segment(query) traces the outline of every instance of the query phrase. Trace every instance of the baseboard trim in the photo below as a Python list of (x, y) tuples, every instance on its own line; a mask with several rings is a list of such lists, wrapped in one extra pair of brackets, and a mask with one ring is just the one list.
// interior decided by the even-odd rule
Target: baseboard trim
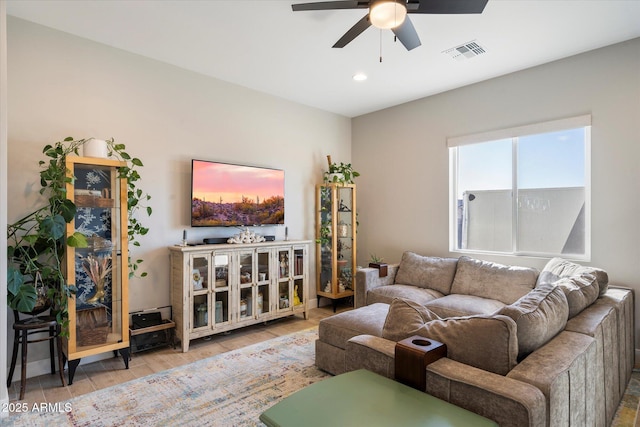
[[(1, 408), (8, 408), (9, 400), (8, 394), (4, 393), (0, 402)], [(10, 414), (10, 411), (7, 411), (3, 410), (1, 411), (0, 412), (0, 419), (8, 418)]]
[[(27, 368), (27, 378), (30, 378), (46, 374), (50, 374), (50, 363), (48, 358), (30, 362), (28, 362)], [(112, 351), (107, 352), (81, 359), (80, 366), (97, 361), (109, 359), (114, 357)], [(17, 362), (13, 378), (13, 382), (20, 381), (21, 365)], [(318, 298), (313, 298), (308, 301), (308, 309), (318, 308)], [(57, 358), (56, 356), (55, 361), (56, 370), (57, 368)], [(64, 370), (67, 371), (66, 365)], [(117, 357), (122, 357), (118, 355)], [(7, 372), (8, 374), (8, 367)]]
[[(50, 366), (50, 359), (45, 359), (29, 362), (27, 366), (27, 378), (30, 378), (51, 373)], [(111, 351), (81, 359), (79, 366), (98, 361), (108, 359), (114, 357), (112, 352)], [(12, 382), (20, 381), (21, 369), (21, 365), (17, 362), (15, 369)], [(58, 363), (58, 359), (56, 356), (55, 361), (56, 373), (57, 371)], [(65, 365), (65, 372), (67, 371), (67, 367)], [(123, 363), (123, 369), (124, 367), (124, 361)], [(8, 367), (7, 369), (7, 375), (8, 373)], [(64, 380), (68, 382), (68, 379)]]

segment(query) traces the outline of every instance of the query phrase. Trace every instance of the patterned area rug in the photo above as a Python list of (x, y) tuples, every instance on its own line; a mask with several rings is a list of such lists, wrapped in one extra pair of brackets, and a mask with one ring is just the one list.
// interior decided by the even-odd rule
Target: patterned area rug
[(155, 374), (68, 400), (71, 412), (37, 414), (29, 413), (9, 417), (1, 422), (11, 426), (41, 426), (45, 425), (85, 427), (108, 426), (207, 426), (242, 426), (263, 425), (258, 418), (262, 412), (285, 397), (304, 387), (330, 376), (314, 367), (317, 327), (309, 330), (277, 338)]

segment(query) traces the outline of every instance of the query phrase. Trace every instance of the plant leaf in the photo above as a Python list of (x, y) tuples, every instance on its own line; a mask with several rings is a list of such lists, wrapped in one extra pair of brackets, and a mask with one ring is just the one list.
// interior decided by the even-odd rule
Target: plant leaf
[(18, 293), (20, 286), (24, 283), (24, 278), (22, 274), (21, 274), (19, 270), (12, 266), (8, 266), (7, 275), (7, 287), (8, 291), (11, 295), (15, 295)]
[(74, 234), (68, 237), (67, 242), (68, 245), (72, 247), (83, 248), (88, 246), (88, 243), (85, 235), (79, 232), (74, 232)]
[(18, 292), (15, 295), (9, 302), (9, 306), (21, 312), (27, 313), (32, 311), (35, 306), (37, 299), (37, 295), (35, 287), (31, 285), (27, 284), (22, 284), (19, 288)]
[(55, 240), (62, 238), (65, 234), (66, 228), (66, 222), (61, 215), (55, 215), (52, 217), (48, 217), (42, 220), (41, 225), (40, 223), (41, 234), (43, 233), (50, 236)]
[(77, 210), (76, 206), (72, 201), (68, 199), (64, 199), (60, 207), (60, 214), (63, 218), (66, 224), (67, 223), (71, 222), (74, 218)]

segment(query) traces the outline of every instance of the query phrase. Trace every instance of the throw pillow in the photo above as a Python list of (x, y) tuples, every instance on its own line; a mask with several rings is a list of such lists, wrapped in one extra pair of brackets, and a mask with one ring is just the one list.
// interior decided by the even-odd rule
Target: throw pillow
[(595, 275), (598, 283), (599, 293), (600, 296), (607, 292), (608, 284), (608, 275), (606, 271), (598, 268), (580, 265), (558, 257), (557, 257), (550, 260), (543, 269), (538, 278), (537, 284), (545, 282), (553, 283), (559, 279), (565, 277), (578, 276), (584, 273), (590, 273)]
[(505, 265), (471, 258), (463, 255), (458, 260), (456, 273), (451, 288), (451, 294), (459, 294), (470, 295), (497, 300), (505, 304), (510, 304), (516, 301), (535, 287), (538, 271), (532, 268)]
[(457, 259), (453, 258), (426, 257), (407, 251), (403, 255), (396, 274), (395, 283), (433, 289), (445, 295), (449, 294), (453, 280), (456, 271)]
[(414, 335), (419, 335), (447, 344), (447, 357), (472, 366), (502, 375), (506, 375), (516, 364), (518, 349), (516, 327), (515, 321), (506, 316), (483, 316), (453, 317), (441, 320), (437, 315), (426, 308), (408, 300), (397, 298), (392, 301), (382, 332), (382, 337), (396, 342)]
[(608, 284), (608, 274), (604, 270), (592, 267), (588, 267), (577, 264), (561, 258), (556, 257), (550, 260), (544, 268), (538, 279), (538, 283), (553, 283), (561, 287), (566, 294), (569, 305), (569, 318), (572, 318), (594, 302), (601, 295), (607, 292)]
[(425, 323), (435, 319), (439, 319), (440, 317), (425, 307), (411, 301), (399, 298), (394, 298), (390, 305), (388, 313), (383, 328), (382, 337), (392, 341), (400, 341), (408, 337), (415, 335), (417, 332)]
[(584, 273), (578, 276), (564, 277), (553, 283), (563, 290), (567, 299), (569, 311), (568, 317), (570, 319), (579, 313), (594, 302), (598, 298), (599, 292), (598, 282), (593, 274)]
[(517, 363), (518, 346), (517, 339), (516, 324), (510, 317), (498, 315), (486, 316), (455, 317), (430, 321), (417, 331), (418, 335), (444, 343), (447, 347), (447, 358), (481, 369), (501, 375), (505, 375), (514, 368)]
[(552, 284), (546, 283), (538, 286), (513, 304), (504, 307), (495, 314), (506, 315), (513, 319), (517, 325), (518, 353), (518, 361), (522, 359), (549, 341), (565, 327), (568, 317), (569, 309), (566, 297), (562, 289)]

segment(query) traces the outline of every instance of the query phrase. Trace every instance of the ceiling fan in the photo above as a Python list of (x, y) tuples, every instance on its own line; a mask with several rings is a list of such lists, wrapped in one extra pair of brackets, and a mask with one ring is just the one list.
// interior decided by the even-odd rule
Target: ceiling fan
[(368, 13), (350, 29), (334, 44), (332, 48), (342, 48), (372, 25), (382, 29), (391, 29), (407, 50), (411, 50), (421, 45), (417, 32), (407, 14), (477, 14), (482, 13), (488, 0), (360, 0), (344, 0), (342, 1), (330, 1), (294, 4), (292, 6), (293, 11), (327, 10), (344, 9), (369, 9)]

